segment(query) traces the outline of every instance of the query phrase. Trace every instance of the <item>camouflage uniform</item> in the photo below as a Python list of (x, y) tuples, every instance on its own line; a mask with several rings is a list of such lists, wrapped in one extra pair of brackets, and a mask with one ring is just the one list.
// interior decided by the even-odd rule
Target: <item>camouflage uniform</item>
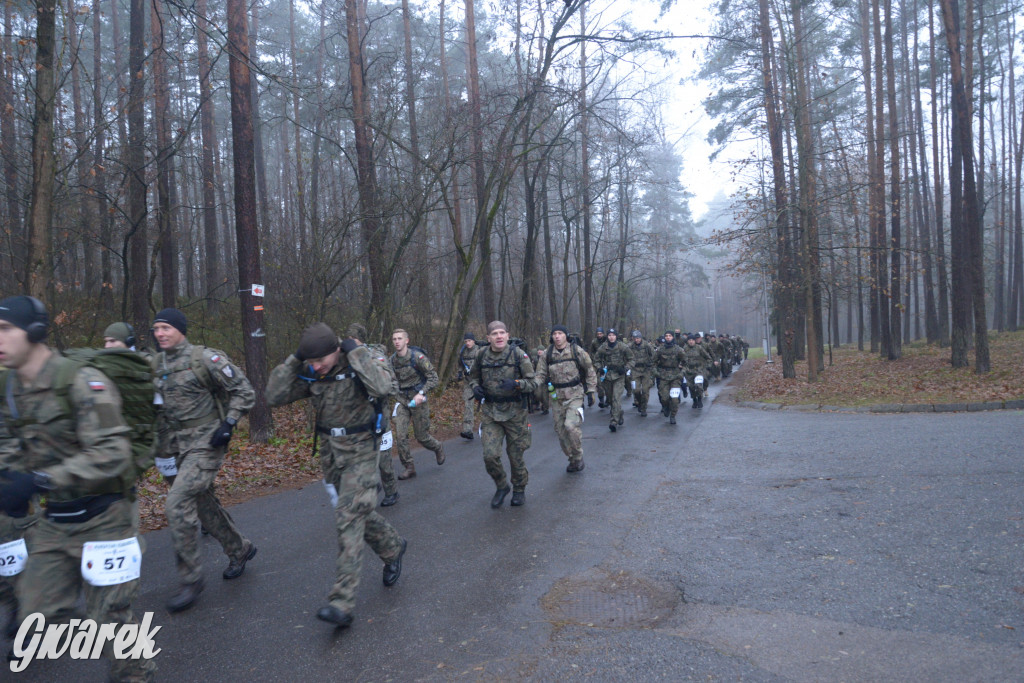
[(721, 348), (721, 355), (719, 359), (720, 363), (720, 371), (724, 379), (731, 375), (734, 352), (733, 345), (727, 337), (721, 337), (718, 341)]
[[(695, 405), (700, 405), (707, 385), (707, 368), (712, 366), (712, 358), (707, 349), (697, 344), (691, 346), (687, 343), (683, 350), (686, 379)], [(704, 385), (696, 384), (695, 379), (697, 375), (704, 375)]]
[[(602, 344), (604, 344), (606, 340), (606, 336), (602, 336), (598, 337), (595, 337), (590, 343), (588, 350), (590, 356), (593, 362), (596, 362), (597, 353)], [(597, 395), (599, 403), (599, 407), (604, 407), (606, 402), (606, 395), (605, 388), (600, 378), (597, 384)]]
[(437, 454), (441, 448), (441, 443), (430, 434), (430, 409), (429, 402), (424, 402), (414, 408), (410, 408), (408, 404), (418, 392), (424, 395), (439, 385), (438, 375), (426, 355), (419, 351), (409, 348), (405, 356), (390, 355), (390, 363), (398, 380), (398, 391), (396, 407), (392, 413), (393, 435), (399, 459), (408, 472), (415, 472), (415, 463), (410, 453), (409, 442), (409, 429), (411, 421), (415, 437), (423, 446)]
[[(397, 481), (393, 461), (394, 441), (392, 437), (392, 447), (380, 453), (378, 465), (380, 480), (385, 496), (391, 496), (397, 493)], [(394, 372), (387, 360), (387, 350), (382, 344), (366, 344), (367, 349), (377, 358), (385, 361), (386, 369), (392, 380), (394, 388), (392, 394), (397, 390), (397, 381), (394, 376)], [(382, 410), (386, 407), (387, 400), (382, 398), (381, 405)], [(387, 416), (382, 414), (382, 424), (387, 424)]]
[[(538, 380), (534, 395), (537, 403), (540, 407), (543, 415), (549, 414), (551, 406), (551, 396), (548, 390), (546, 382), (541, 382)], [(546, 347), (537, 348), (537, 361), (534, 368), (539, 368), (540, 358), (546, 354)]]
[(594, 360), (595, 367), (599, 369), (603, 375), (601, 383), (605, 385), (605, 392), (606, 400), (610, 406), (610, 425), (623, 424), (623, 417), (621, 405), (621, 400), (625, 384), (631, 372), (633, 365), (633, 356), (626, 342), (617, 340), (613, 347), (607, 341), (601, 345)]
[[(489, 344), (477, 357), (470, 373), (470, 383), (472, 387), (482, 387), (486, 397), (481, 407), (481, 423), (483, 456), (486, 469), (494, 481), (497, 489), (505, 489), (509, 483), (501, 459), (501, 445), (504, 438), (510, 466), (513, 491), (523, 492), (528, 482), (528, 474), (523, 453), (531, 446), (531, 435), (526, 410), (522, 404), (522, 397), (536, 389), (534, 370), (528, 354), (510, 345), (500, 351), (495, 352)], [(517, 380), (517, 387), (511, 391), (503, 391), (497, 386), (505, 379)]]
[[(79, 618), (77, 607), (80, 593), (85, 593), (85, 616), (101, 624), (135, 624), (131, 606), (139, 587), (139, 579), (108, 586), (93, 586), (83, 579), (80, 567), (85, 542), (127, 540), (138, 535), (138, 510), (123, 475), (133, 466), (129, 430), (121, 414), (121, 397), (115, 385), (100, 371), (85, 366), (77, 372), (68, 395), (75, 414), (67, 417), (52, 384), (62, 363), (71, 362), (55, 353), (45, 364), (30, 388), (25, 388), (12, 370), (0, 384), (11, 381), (11, 395), (21, 420), (14, 420), (6, 400), (0, 408), (7, 429), (0, 433), (0, 469), (48, 474), (53, 488), (46, 492), (47, 508), (37, 517), (6, 519), (4, 534), (24, 535), (29, 554), (27, 563), (16, 584), (21, 617), (40, 611), (49, 623)], [(109, 641), (102, 652), (111, 662), (111, 680), (152, 680), (156, 667), (154, 660), (115, 660)], [(69, 519), (58, 514), (74, 515), (80, 522), (53, 521)]]
[[(370, 398), (383, 401), (396, 390), (394, 377), (383, 354), (360, 345), (349, 353), (340, 355), (339, 364), (329, 371), (324, 380), (312, 381), (301, 377), (302, 363), (292, 356), (272, 371), (266, 390), (268, 404), (277, 406), (308, 398), (312, 401), (317, 417), (317, 428), (324, 440), (320, 461), (325, 480), (339, 495), (335, 511), (339, 550), (336, 566), (336, 579), (329, 595), (330, 604), (345, 612), (353, 611), (360, 574), (364, 541), (386, 564), (395, 561), (401, 552), (402, 540), (395, 528), (375, 510), (379, 444), (375, 430), (377, 414)], [(345, 428), (347, 435), (333, 436), (330, 431)]]
[(463, 381), (462, 398), (464, 406), (463, 410), (462, 431), (472, 434), (475, 426), (475, 410), (476, 404), (468, 377), (469, 372), (476, 357), (482, 349), (482, 345), (476, 344), (470, 349), (464, 346), (460, 349), (459, 356), (460, 367), (459, 372), (459, 378)]
[(563, 452), (569, 459), (570, 465), (577, 465), (582, 459), (582, 427), (584, 412), (583, 406), (584, 394), (595, 392), (597, 383), (596, 374), (589, 354), (578, 346), (568, 344), (560, 351), (552, 345), (539, 355), (535, 380), (542, 391), (550, 381), (555, 391), (555, 399), (552, 403), (554, 428)]
[(721, 357), (723, 349), (717, 338), (708, 336), (699, 346), (705, 349), (711, 361), (708, 366), (705, 374), (716, 379), (720, 377), (721, 373), (721, 366), (714, 363)]
[(677, 413), (680, 399), (671, 397), (671, 389), (681, 389), (683, 375), (682, 368), (685, 357), (683, 349), (674, 342), (670, 344), (666, 344), (656, 351), (654, 359), (655, 371), (659, 379), (658, 392), (663, 414), (673, 418)]
[(654, 359), (656, 350), (649, 341), (642, 339), (639, 344), (634, 342), (630, 347), (634, 361), (634, 367), (632, 375), (634, 401), (641, 415), (646, 416), (650, 390), (654, 382)]
[[(197, 536), (199, 522), (219, 542), (230, 559), (238, 562), (252, 550), (252, 543), (243, 537), (214, 493), (214, 482), (228, 447), (212, 448), (210, 441), (222, 419), (238, 420), (251, 409), (255, 402), (255, 393), (248, 380), (223, 352), (201, 346), (201, 362), (217, 394), (192, 370), (193, 346), (186, 340), (173, 348), (156, 354), (152, 362), (157, 394), (163, 402), (158, 415), (158, 452), (162, 458), (174, 458), (178, 470), (166, 499), (165, 510), (175, 550), (177, 567), (183, 584), (194, 584), (202, 580), (201, 553)], [(222, 394), (228, 398), (226, 406), (219, 404), (217, 398)]]

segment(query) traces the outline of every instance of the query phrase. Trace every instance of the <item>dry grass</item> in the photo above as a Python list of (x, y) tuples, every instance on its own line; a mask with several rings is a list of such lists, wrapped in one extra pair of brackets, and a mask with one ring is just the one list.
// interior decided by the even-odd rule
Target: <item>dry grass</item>
[(905, 346), (903, 356), (897, 361), (882, 360), (877, 354), (857, 351), (853, 346), (835, 349), (830, 367), (826, 348), (826, 367), (815, 384), (807, 383), (807, 365), (805, 361), (797, 362), (797, 379), (783, 379), (780, 361), (767, 366), (763, 359), (752, 360), (742, 387), (738, 387), (736, 399), (771, 402), (792, 405), (816, 403), (839, 406), (854, 406), (895, 403), (922, 404), (999, 401), (1024, 398), (1024, 330), (990, 335), (992, 371), (983, 375), (975, 374), (973, 367), (956, 369), (950, 366), (951, 350), (919, 343)]

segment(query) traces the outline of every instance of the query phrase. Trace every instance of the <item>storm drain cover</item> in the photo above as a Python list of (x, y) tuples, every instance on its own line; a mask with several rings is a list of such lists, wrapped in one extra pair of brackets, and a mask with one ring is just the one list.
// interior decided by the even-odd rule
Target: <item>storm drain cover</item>
[(656, 626), (670, 615), (679, 603), (681, 596), (678, 590), (672, 587), (638, 578), (626, 572), (616, 572), (595, 568), (581, 574), (563, 578), (541, 599), (542, 606), (551, 616), (552, 620), (589, 626), (615, 628)]

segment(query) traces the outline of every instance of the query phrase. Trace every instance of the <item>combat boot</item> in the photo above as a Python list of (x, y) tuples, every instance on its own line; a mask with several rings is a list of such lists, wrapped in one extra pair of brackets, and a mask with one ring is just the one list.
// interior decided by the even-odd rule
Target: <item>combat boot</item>
[(317, 619), (335, 624), (336, 628), (345, 628), (351, 625), (353, 618), (351, 614), (332, 605), (328, 605), (317, 611)]
[(407, 548), (407, 540), (403, 539), (400, 551), (396, 559), (392, 562), (385, 564), (383, 571), (383, 585), (389, 587), (394, 585), (399, 578), (401, 573), (402, 559)]
[(525, 501), (525, 491), (517, 491), (513, 492), (510, 505), (513, 506), (520, 506), (524, 505)]
[(166, 606), (168, 612), (173, 613), (179, 612), (187, 609), (193, 605), (204, 588), (204, 584), (202, 580), (189, 584), (182, 585), (178, 592), (167, 601)]
[(511, 490), (510, 486), (506, 485), (506, 487), (497, 489), (491, 501), (491, 508), (497, 508), (501, 506), (505, 498)]
[(241, 576), (244, 571), (247, 561), (251, 560), (257, 553), (257, 547), (251, 541), (248, 550), (242, 555), (240, 559), (232, 559), (227, 567), (222, 574), (224, 579), (233, 579)]
[(435, 457), (438, 466), (443, 465), (446, 459), (446, 455), (442, 444), (438, 448), (435, 452)]
[(394, 493), (386, 496), (381, 500), (380, 505), (382, 507), (386, 507), (395, 505), (398, 501), (399, 497), (399, 493), (397, 491)]
[(473, 440), (474, 438), (472, 431), (464, 431), (460, 433), (461, 437), (468, 440)]
[(397, 479), (402, 480), (410, 479), (416, 477), (416, 471), (414, 466), (409, 466), (401, 473), (397, 475)]
[(676, 419), (675, 415), (671, 415), (670, 418), (669, 423), (673, 425), (677, 424), (676, 423)]

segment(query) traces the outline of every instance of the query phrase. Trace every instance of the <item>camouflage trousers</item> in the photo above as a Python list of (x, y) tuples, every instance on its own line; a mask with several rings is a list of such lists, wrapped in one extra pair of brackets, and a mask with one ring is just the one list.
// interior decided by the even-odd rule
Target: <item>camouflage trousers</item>
[(409, 443), (409, 427), (411, 422), (415, 437), (426, 449), (436, 452), (441, 446), (440, 442), (430, 434), (430, 411), (429, 402), (425, 402), (414, 408), (409, 408), (406, 402), (400, 400), (397, 404), (397, 410), (392, 419), (393, 436), (399, 460), (406, 469), (415, 469), (415, 464), (410, 452)]
[[(12, 518), (0, 512), (0, 545), (25, 538), (26, 530), (36, 521), (36, 515), (32, 514), (19, 518)], [(16, 586), (20, 574), (10, 577), (0, 576), (0, 619), (5, 619), (9, 615), (17, 611), (18, 603), (16, 595)], [(7, 625), (5, 620), (0, 622), (0, 624)]]
[[(686, 379), (690, 393), (692, 399), (702, 398), (706, 391), (708, 379), (707, 373), (691, 372), (688, 368), (685, 373)], [(697, 384), (695, 380), (698, 374), (702, 374), (704, 378), (703, 384)]]
[(606, 378), (603, 382), (599, 383), (605, 385), (605, 399), (610, 407), (610, 423), (617, 423), (622, 416), (622, 411), (621, 402), (625, 387), (625, 383), (629, 378), (622, 376), (615, 378)]
[(676, 416), (680, 402), (680, 398), (672, 398), (670, 393), (672, 389), (680, 389), (682, 382), (680, 376), (672, 379), (668, 379), (662, 378), (659, 383), (658, 391), (659, 399), (663, 408), (667, 406), (671, 416)]
[[(37, 612), (42, 613), (47, 622), (66, 622), (72, 618), (82, 618), (77, 609), (80, 593), (85, 595), (85, 617), (102, 624), (136, 624), (132, 611), (132, 603), (138, 592), (139, 580), (108, 586), (92, 586), (83, 580), (81, 573), (82, 544), (92, 541), (109, 541), (129, 539), (138, 535), (138, 506), (127, 500), (113, 502), (107, 510), (90, 520), (77, 524), (54, 523), (41, 516), (25, 533), (30, 556), (16, 586), (21, 607), (19, 616), (23, 618)], [(156, 668), (154, 660), (115, 660), (112, 645), (108, 640), (102, 654), (111, 661), (110, 679), (117, 681), (153, 681)], [(139, 543), (144, 551), (144, 539), (139, 537)]]
[(531, 445), (532, 439), (526, 411), (518, 410), (516, 415), (508, 420), (499, 422), (483, 411), (481, 422), (483, 457), (486, 470), (495, 483), (497, 489), (508, 487), (509, 481), (503, 466), (501, 456), (501, 446), (504, 439), (511, 472), (511, 482), (514, 491), (524, 491), (528, 481), (528, 472), (525, 464), (524, 453)]
[(249, 548), (249, 541), (242, 536), (229, 513), (223, 508), (214, 492), (214, 482), (223, 460), (226, 448), (213, 449), (208, 444), (208, 437), (204, 430), (198, 438), (192, 440), (192, 449), (176, 457), (178, 472), (172, 482), (165, 504), (165, 511), (175, 551), (177, 568), (183, 584), (195, 583), (202, 578), (201, 550), (199, 542), (199, 522), (218, 541), (229, 558), (239, 561)]
[(562, 451), (568, 457), (570, 462), (576, 462), (582, 459), (583, 455), (582, 442), (583, 406), (583, 397), (564, 400), (556, 400), (552, 402), (554, 428)]
[[(394, 449), (393, 447), (379, 453), (379, 473), (380, 481), (386, 497), (397, 493), (397, 478), (393, 461)], [(392, 437), (394, 440), (394, 432), (392, 432)]]
[(650, 391), (654, 381), (653, 373), (647, 370), (634, 370), (630, 379), (634, 383), (633, 394), (635, 404), (641, 412), (646, 412), (649, 400)]
[(473, 433), (475, 426), (475, 410), (477, 403), (471, 387), (467, 381), (463, 384), (462, 397), (464, 406), (463, 411), (462, 427), (461, 431)]
[(390, 456), (390, 451), (381, 455), (378, 441), (372, 433), (345, 437), (331, 437), (329, 446), (321, 454), (321, 465), (325, 481), (334, 486), (338, 496), (335, 515), (339, 552), (336, 564), (336, 578), (329, 594), (329, 602), (339, 609), (350, 613), (354, 609), (356, 591), (359, 583), (364, 542), (385, 564), (394, 561), (400, 552), (402, 540), (396, 529), (376, 511), (377, 495), (378, 455)]

